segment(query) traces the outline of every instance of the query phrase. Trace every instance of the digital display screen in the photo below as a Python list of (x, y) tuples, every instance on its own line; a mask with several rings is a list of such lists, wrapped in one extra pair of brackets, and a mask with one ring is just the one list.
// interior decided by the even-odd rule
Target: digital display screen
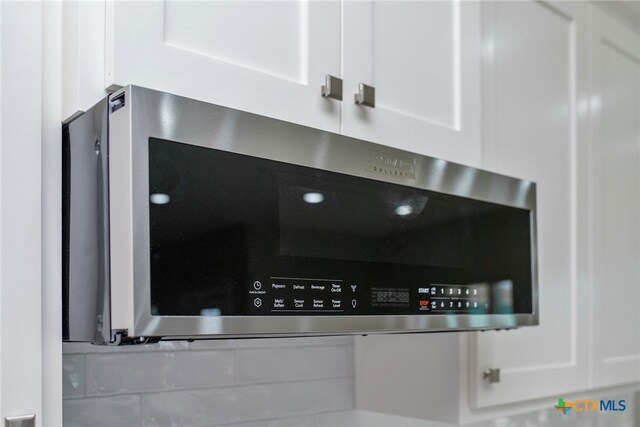
[(410, 293), (409, 289), (401, 288), (371, 288), (371, 305), (375, 307), (408, 307), (410, 302)]

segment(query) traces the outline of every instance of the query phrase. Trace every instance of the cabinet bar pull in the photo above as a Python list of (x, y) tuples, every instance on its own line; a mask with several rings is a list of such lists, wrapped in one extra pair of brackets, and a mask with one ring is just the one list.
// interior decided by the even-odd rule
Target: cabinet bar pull
[(501, 382), (500, 381), (500, 370), (499, 368), (497, 369), (489, 369), (483, 372), (483, 379), (487, 380), (490, 384), (497, 383)]
[(358, 90), (355, 94), (355, 103), (359, 105), (367, 106), (368, 107), (375, 108), (375, 88), (371, 86), (367, 85), (363, 83), (359, 83)]
[(340, 78), (330, 75), (326, 75), (325, 80), (325, 84), (320, 88), (322, 89), (321, 93), (323, 97), (331, 98), (337, 100), (342, 101), (343, 97), (343, 82)]

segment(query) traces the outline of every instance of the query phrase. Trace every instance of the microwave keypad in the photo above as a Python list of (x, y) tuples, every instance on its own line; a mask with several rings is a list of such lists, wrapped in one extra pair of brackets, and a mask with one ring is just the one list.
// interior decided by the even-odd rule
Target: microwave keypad
[(258, 314), (271, 314), (278, 315), (312, 313), (325, 315), (336, 314), (357, 314), (361, 299), (361, 292), (357, 283), (334, 279), (319, 279), (274, 277), (263, 280), (255, 280), (249, 289), (250, 309)]
[[(316, 279), (274, 277), (251, 282), (248, 291), (248, 310), (251, 315), (366, 315), (384, 314), (391, 311), (409, 314), (486, 314), (492, 312), (491, 294), (511, 281), (469, 284), (431, 284), (420, 286), (392, 287), (368, 287), (353, 281), (338, 279)], [(502, 292), (508, 298), (510, 294)]]

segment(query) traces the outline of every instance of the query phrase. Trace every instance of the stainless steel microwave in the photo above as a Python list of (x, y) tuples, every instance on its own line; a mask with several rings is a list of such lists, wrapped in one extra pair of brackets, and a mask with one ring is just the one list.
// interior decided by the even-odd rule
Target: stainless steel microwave
[(118, 344), (151, 342), (163, 339), (191, 339), (480, 330), (508, 328), (538, 324), (536, 240), (536, 187), (534, 183), (315, 129), (135, 86), (126, 86), (63, 125), (63, 340)]

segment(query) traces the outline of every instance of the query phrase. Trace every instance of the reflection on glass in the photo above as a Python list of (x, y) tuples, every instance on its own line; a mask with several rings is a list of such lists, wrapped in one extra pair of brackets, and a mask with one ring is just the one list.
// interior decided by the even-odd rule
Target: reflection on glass
[(306, 203), (315, 204), (320, 203), (324, 201), (324, 196), (322, 193), (318, 192), (308, 192), (303, 195), (303, 199)]
[(206, 308), (201, 310), (200, 315), (206, 317), (212, 317), (221, 316), (222, 314), (221, 310), (218, 308)]
[(150, 202), (157, 205), (162, 205), (166, 204), (170, 202), (170, 197), (168, 194), (160, 193), (155, 193), (150, 195)]
[(497, 314), (513, 314), (514, 310), (513, 291), (513, 282), (510, 280), (503, 280), (498, 282), (493, 285), (493, 290), (494, 312)]

